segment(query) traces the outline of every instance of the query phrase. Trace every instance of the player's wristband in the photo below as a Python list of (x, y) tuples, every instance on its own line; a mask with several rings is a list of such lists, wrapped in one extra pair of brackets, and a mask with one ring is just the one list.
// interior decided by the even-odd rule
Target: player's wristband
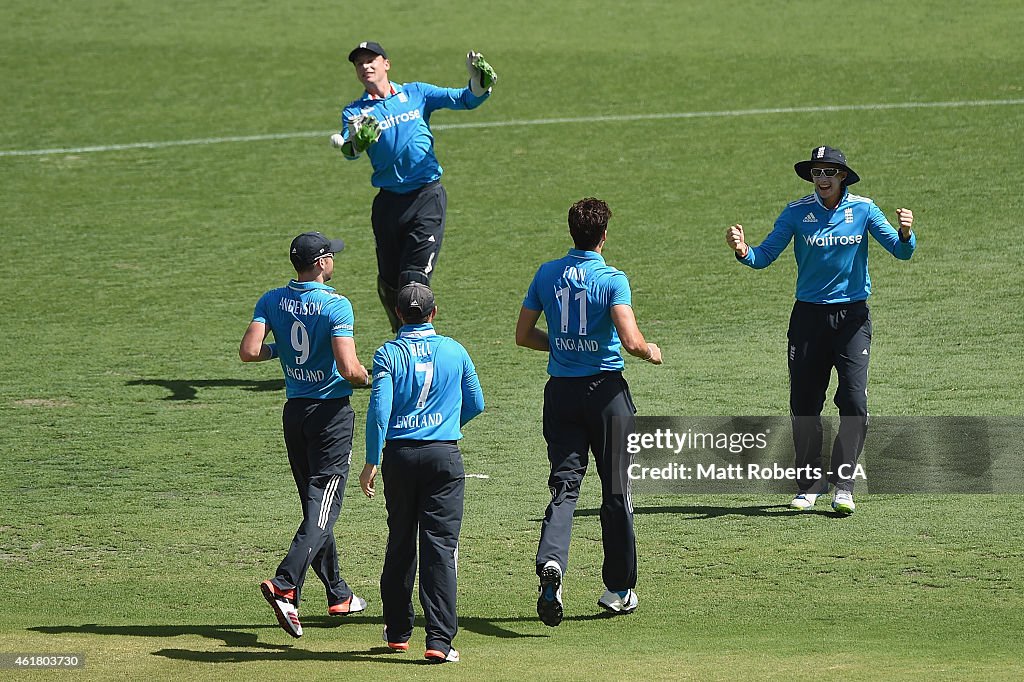
[(266, 347), (270, 349), (270, 356), (268, 359), (269, 361), (278, 357), (278, 351), (277, 353), (276, 343), (272, 343), (270, 344), (266, 344)]
[(643, 359), (643, 360), (649, 362), (652, 360), (653, 356), (653, 349), (649, 343), (647, 355)]

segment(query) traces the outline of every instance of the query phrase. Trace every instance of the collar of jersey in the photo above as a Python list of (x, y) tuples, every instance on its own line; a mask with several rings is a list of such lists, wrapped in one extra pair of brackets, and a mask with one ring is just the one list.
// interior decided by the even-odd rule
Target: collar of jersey
[(579, 250), (574, 248), (569, 250), (568, 256), (588, 260), (597, 260), (601, 262), (605, 262), (603, 256), (598, 252), (586, 250)]
[(288, 288), (295, 290), (307, 291), (316, 289), (320, 289), (332, 292), (335, 290), (325, 284), (313, 281), (301, 282), (292, 279), (288, 284)]
[(401, 84), (390, 82), (393, 93), (384, 98), (378, 98), (374, 96), (367, 91), (364, 91), (364, 95), (362, 99), (365, 101), (382, 101), (385, 99), (395, 96), (399, 93), (403, 92), (404, 89)]
[(835, 209), (829, 209), (825, 207), (816, 189), (815, 188), (814, 194), (815, 200), (817, 204), (821, 207), (826, 210), (836, 210), (846, 202), (849, 194), (848, 189), (844, 187), (844, 192), (839, 203), (837, 205)]
[(434, 329), (431, 323), (422, 323), (420, 324), (414, 324), (404, 325), (400, 328), (398, 336), (400, 338), (419, 338), (431, 335), (434, 333)]

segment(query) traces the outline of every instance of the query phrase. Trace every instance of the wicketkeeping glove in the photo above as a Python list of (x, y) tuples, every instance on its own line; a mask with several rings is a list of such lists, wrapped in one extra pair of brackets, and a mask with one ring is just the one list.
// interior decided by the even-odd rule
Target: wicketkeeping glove
[(471, 50), (467, 55), (466, 65), (469, 76), (469, 86), (473, 94), (478, 97), (483, 95), (491, 89), (497, 79), (497, 74), (484, 58), (482, 54)]
[(379, 123), (374, 116), (367, 114), (365, 115), (361, 114), (349, 120), (348, 124), (349, 140), (352, 144), (353, 151), (357, 154), (361, 153), (378, 140), (382, 131)]

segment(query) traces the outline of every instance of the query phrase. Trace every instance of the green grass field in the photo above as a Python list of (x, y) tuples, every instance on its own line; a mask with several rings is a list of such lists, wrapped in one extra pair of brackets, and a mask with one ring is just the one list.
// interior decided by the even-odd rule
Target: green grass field
[[(665, 350), (664, 367), (626, 362), (634, 397), (643, 415), (787, 414), (785, 335), (796, 271), (790, 254), (760, 273), (738, 266), (723, 241), (725, 227), (739, 221), (757, 244), (785, 204), (811, 191), (791, 170), (818, 143), (841, 147), (864, 180), (856, 187), (891, 216), (900, 205), (916, 211), (919, 252), (906, 264), (871, 245), (874, 331), (870, 410), (881, 415), (1021, 415), (1020, 161), (1024, 156), (1024, 12), (1016, 0), (829, 3), (803, 1), (487, 3), (379, 3), (368, 7), (312, 2), (0, 2), (5, 29), (0, 48), (0, 274), (9, 289), (0, 299), (5, 352), (0, 353), (0, 653), (85, 653), (77, 679), (313, 679), (322, 677), (512, 679), (1019, 679), (1024, 676), (1024, 569), (1019, 496), (863, 495), (853, 518), (787, 512), (783, 495), (637, 497), (641, 607), (632, 617), (600, 618), (600, 544), (597, 482), (584, 485), (566, 584), (567, 622), (552, 630), (536, 620), (533, 556), (548, 491), (539, 413), (546, 358), (513, 345), (515, 317), (536, 265), (566, 251), (565, 209), (582, 195), (602, 196), (615, 210), (605, 257), (630, 274), (640, 327)], [(391, 52), (393, 80), (463, 85), (465, 51), (482, 50), (501, 76), (492, 99), (475, 112), (440, 112), (432, 119), (449, 198), (448, 229), (437, 273), (438, 329), (463, 341), (478, 366), (489, 409), (467, 429), (463, 447), (470, 478), (460, 550), (460, 666), (420, 667), (420, 628), (409, 655), (388, 655), (380, 649), (379, 576), (386, 533), (382, 499), (365, 500), (352, 480), (336, 530), (345, 578), (372, 602), (366, 614), (331, 622), (314, 576), (302, 611), (307, 634), (295, 642), (279, 629), (256, 587), (277, 565), (300, 516), (279, 429), (283, 382), (278, 364), (241, 365), (236, 348), (259, 294), (291, 277), (286, 247), (297, 232), (317, 228), (348, 241), (333, 283), (353, 301), (363, 362), (390, 335), (376, 297), (368, 162), (347, 163), (326, 142), (341, 107), (361, 91), (344, 56), (357, 41), (377, 38)], [(162, 147), (35, 153), (144, 142), (175, 143)], [(188, 144), (177, 142), (295, 133), (280, 139)], [(356, 395), (358, 464), (367, 393)], [(0, 679), (43, 677), (3, 670)]]

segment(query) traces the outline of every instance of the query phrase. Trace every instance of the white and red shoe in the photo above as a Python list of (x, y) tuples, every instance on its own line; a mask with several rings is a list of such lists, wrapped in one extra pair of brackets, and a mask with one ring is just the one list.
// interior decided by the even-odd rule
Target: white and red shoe
[(352, 594), (348, 600), (337, 604), (330, 605), (328, 608), (328, 614), (332, 616), (342, 616), (363, 611), (367, 608), (367, 602), (362, 598)]
[(282, 629), (294, 638), (302, 637), (302, 627), (299, 619), (297, 606), (295, 604), (295, 590), (281, 590), (274, 585), (271, 580), (265, 580), (260, 585), (262, 594), (272, 608)]
[(425, 651), (424, 658), (431, 663), (456, 663), (460, 662), (460, 656), (458, 651), (453, 648), (451, 648), (446, 656), (442, 651), (434, 649), (428, 649)]
[(408, 641), (402, 642), (393, 642), (389, 640), (386, 625), (383, 630), (383, 640), (386, 644), (389, 650), (397, 652), (404, 652), (408, 651), (409, 647)]

